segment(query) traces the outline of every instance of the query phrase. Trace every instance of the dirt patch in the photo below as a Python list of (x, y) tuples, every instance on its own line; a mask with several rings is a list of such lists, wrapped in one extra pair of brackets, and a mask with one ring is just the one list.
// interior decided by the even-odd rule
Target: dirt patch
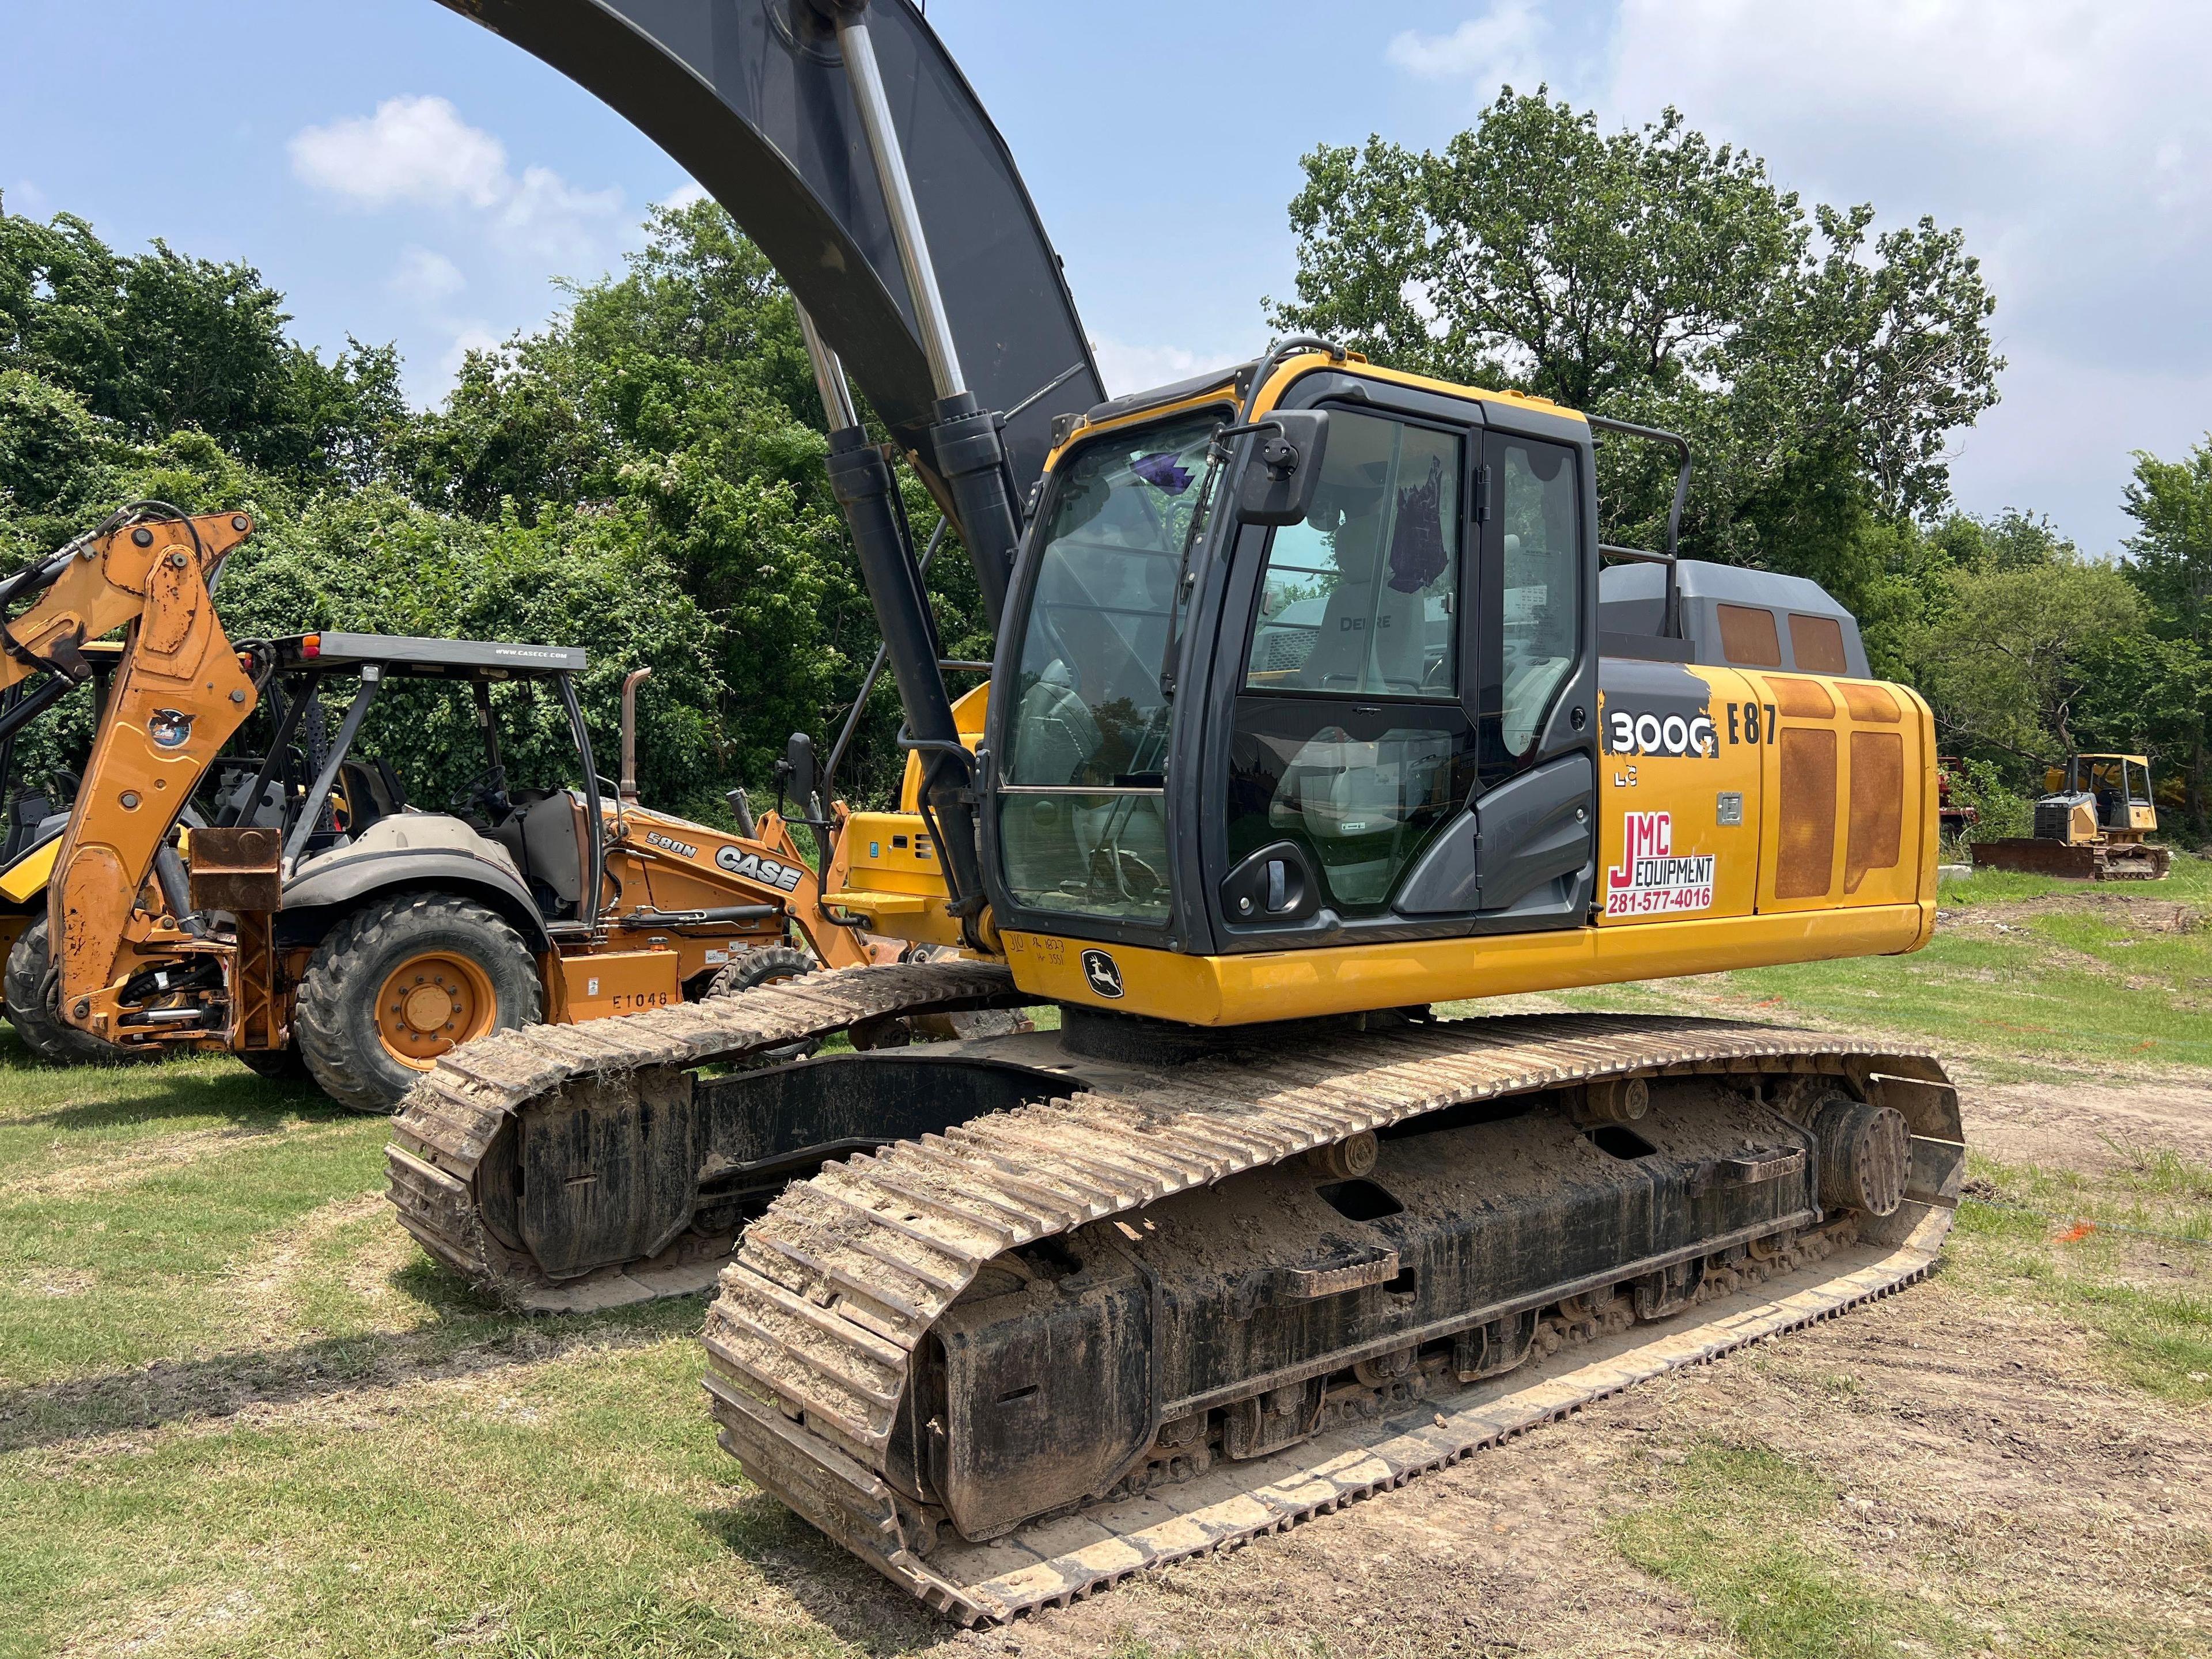
[(2212, 1084), (2145, 1080), (2109, 1085), (2033, 1083), (2009, 1084), (1965, 1083), (1960, 1091), (1968, 1146), (2001, 1160), (2098, 1173), (2128, 1162), (2136, 1152), (2169, 1150), (2195, 1160), (2212, 1162)]
[(2097, 1381), (2082, 1335), (2063, 1324), (1977, 1301), (1939, 1280), (1855, 1315), (1698, 1370), (1675, 1374), (1405, 1488), (1211, 1561), (1192, 1563), (1007, 1630), (950, 1635), (934, 1650), (1089, 1656), (1138, 1641), (1170, 1653), (1241, 1650), (1390, 1656), (1703, 1654), (1730, 1644), (1676, 1592), (1631, 1567), (1599, 1531), (1606, 1516), (1661, 1495), (1668, 1470), (1704, 1437), (1768, 1446), (1820, 1473), (1837, 1490), (1834, 1514), (1815, 1528), (1817, 1543), (1885, 1590), (1935, 1599), (1970, 1626), (2021, 1620), (2045, 1629), (2090, 1622), (2121, 1606), (2160, 1626), (2193, 1630), (2205, 1616), (2202, 1529), (2212, 1524), (2212, 1424)]
[(2046, 894), (2027, 898), (1980, 903), (1961, 908), (1938, 908), (1939, 927), (2016, 926), (2031, 918), (2057, 913), (2084, 911), (2100, 912), (2144, 933), (2172, 933), (2193, 932), (2206, 925), (2207, 916), (2198, 907), (2122, 885), (2089, 887), (2079, 891)]

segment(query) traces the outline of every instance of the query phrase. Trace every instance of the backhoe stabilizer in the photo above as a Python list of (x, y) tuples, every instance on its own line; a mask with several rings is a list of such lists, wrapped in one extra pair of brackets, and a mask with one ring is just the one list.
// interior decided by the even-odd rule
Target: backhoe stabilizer
[[(130, 964), (132, 912), (185, 805), (212, 762), (254, 709), (259, 693), (222, 627), (207, 584), (228, 545), (204, 538), (197, 549), (176, 529), (149, 548), (142, 574), (137, 557), (109, 574), (137, 581), (141, 608), (133, 643), (112, 686), (48, 888), (50, 929), (60, 970), (60, 1006), (71, 1024), (112, 1038), (105, 992)], [(219, 520), (237, 539), (240, 515)], [(155, 924), (173, 929), (183, 917), (173, 913)], [(136, 537), (118, 532), (110, 544)]]

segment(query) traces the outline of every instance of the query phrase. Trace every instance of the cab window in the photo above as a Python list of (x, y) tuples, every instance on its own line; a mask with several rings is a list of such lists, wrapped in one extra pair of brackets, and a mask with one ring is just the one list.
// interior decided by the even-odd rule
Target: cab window
[(1302, 849), (1323, 888), (1323, 902), (1343, 915), (1377, 915), (1417, 852), (1462, 803), (1472, 782), (1472, 726), (1459, 703), (1465, 441), (1460, 432), (1351, 410), (1332, 410), (1328, 447), (1310, 518), (1273, 532), (1247, 638), (1247, 659), (1232, 738), (1227, 829), (1231, 862), (1282, 840)]

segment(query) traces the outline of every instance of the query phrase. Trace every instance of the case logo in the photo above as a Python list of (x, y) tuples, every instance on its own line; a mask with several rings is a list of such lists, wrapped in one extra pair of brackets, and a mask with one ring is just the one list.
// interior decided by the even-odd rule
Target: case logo
[(726, 846), (717, 850), (715, 863), (734, 876), (758, 882), (786, 892), (794, 891), (800, 878), (801, 870), (751, 853), (741, 854), (737, 848)]
[(1714, 854), (1674, 855), (1671, 850), (1671, 814), (1667, 811), (1625, 813), (1623, 862), (1608, 869), (1606, 915), (1614, 916), (1706, 910), (1713, 905), (1717, 859)]
[(1116, 1000), (1123, 996), (1124, 986), (1119, 969), (1109, 954), (1098, 949), (1087, 949), (1083, 951), (1080, 960), (1086, 983), (1095, 994)]

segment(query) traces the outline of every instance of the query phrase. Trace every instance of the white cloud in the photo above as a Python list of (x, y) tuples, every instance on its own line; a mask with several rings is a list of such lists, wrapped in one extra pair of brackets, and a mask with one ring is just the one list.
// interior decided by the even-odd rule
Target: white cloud
[(501, 338), (482, 325), (474, 324), (460, 327), (440, 362), (440, 373), (448, 383), (458, 374), (467, 355), (472, 351), (495, 351), (502, 343)]
[(1956, 442), (1955, 485), (1963, 505), (1979, 512), (2009, 505), (2051, 512), (2087, 545), (2111, 545), (2130, 528), (2118, 508), (2133, 446), (2179, 453), (2205, 424), (2201, 392), (2212, 380), (2212, 313), (2201, 304), (2202, 271), (2212, 258), (2212, 106), (2203, 95), (2203, 65), (2212, 59), (2212, 8), (2154, 0), (1867, 0), (1854, 5), (1776, 4), (1771, 0), (1621, 0), (1608, 31), (1588, 40), (1509, 0), (1447, 35), (1397, 34), (1388, 60), (1411, 77), (1477, 76), (1468, 90), (1485, 101), (1501, 79), (1570, 88), (1609, 125), (1644, 124), (1673, 104), (1692, 127), (1765, 157), (1778, 182), (1810, 201), (1875, 204), (1887, 228), (1926, 216), (1962, 228), (1999, 304), (1993, 329), (2012, 366), (1999, 382), (2004, 401)]
[(436, 96), (387, 99), (368, 117), (351, 117), (300, 131), (290, 142), (293, 171), (302, 181), (372, 208), (406, 201), (444, 206), (465, 204), (481, 209), (494, 207), (514, 191), (504, 147), (493, 135), (465, 124), (450, 101)]
[(409, 204), (483, 214), (489, 237), (511, 252), (581, 266), (607, 258), (609, 229), (623, 206), (621, 190), (585, 191), (571, 185), (552, 169), (531, 166), (516, 177), (499, 138), (465, 122), (450, 101), (433, 95), (387, 99), (368, 117), (350, 117), (304, 129), (289, 143), (293, 171), (303, 182), (365, 210)]
[(1389, 64), (1422, 79), (1464, 82), (1485, 101), (1504, 83), (1530, 91), (1544, 79), (1538, 49), (1542, 21), (1528, 0), (1498, 0), (1484, 15), (1467, 20), (1448, 34), (1432, 35), (1409, 29), (1393, 36), (1385, 51)]
[(496, 213), (495, 226), (516, 248), (557, 261), (580, 262), (589, 258), (623, 205), (623, 193), (617, 187), (592, 192), (574, 189), (552, 170), (535, 166), (526, 170), (520, 181)]
[(708, 198), (710, 193), (696, 181), (688, 180), (657, 204), (661, 207), (672, 211), (681, 212)]
[(398, 266), (388, 281), (389, 288), (427, 307), (435, 306), (459, 294), (467, 285), (467, 278), (455, 263), (443, 254), (415, 245), (402, 251)]
[(1092, 350), (1105, 391), (1109, 398), (1133, 393), (1234, 364), (1250, 354), (1226, 350), (1206, 356), (1170, 345), (1133, 343), (1100, 336), (1091, 341)]

